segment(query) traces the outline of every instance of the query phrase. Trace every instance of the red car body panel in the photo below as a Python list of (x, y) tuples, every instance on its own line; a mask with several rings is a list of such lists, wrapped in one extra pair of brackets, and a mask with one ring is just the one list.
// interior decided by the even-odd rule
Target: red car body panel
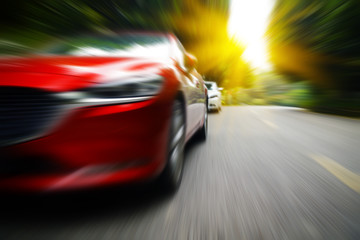
[[(186, 133), (186, 142), (203, 123), (202, 115), (206, 109), (204, 99), (206, 99), (206, 89), (203, 85), (195, 87), (178, 66), (173, 58), (159, 60), (146, 58), (49, 56), (34, 56), (23, 58), (19, 57), (0, 59), (0, 87), (17, 87), (35, 89), (55, 93), (69, 92), (103, 83), (115, 78), (126, 80), (128, 76), (148, 74), (156, 74), (163, 77), (164, 83), (159, 94), (145, 101), (113, 105), (104, 105), (84, 107), (75, 107), (64, 110), (59, 118), (41, 135), (25, 141), (0, 148), (0, 154), (10, 157), (12, 161), (19, 161), (18, 166), (24, 164), (24, 168), (29, 165), (34, 167), (35, 171), (27, 171), (9, 176), (0, 174), (0, 189), (19, 191), (52, 191), (67, 190), (141, 181), (151, 179), (159, 175), (166, 164), (172, 102), (179, 93), (183, 94), (186, 105), (187, 128)], [(174, 43), (174, 36), (168, 35), (172, 44)], [(38, 170), (46, 166), (44, 171)]]

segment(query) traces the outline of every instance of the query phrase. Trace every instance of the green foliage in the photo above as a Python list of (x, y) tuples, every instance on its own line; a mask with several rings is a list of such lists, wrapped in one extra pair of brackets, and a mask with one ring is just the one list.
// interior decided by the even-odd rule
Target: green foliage
[[(360, 73), (358, 70), (360, 66), (360, 1), (356, 0), (316, 0), (278, 0), (274, 9), (272, 16), (272, 20), (268, 30), (268, 34), (270, 41), (270, 47), (275, 65), (283, 71), (293, 74), (301, 75), (308, 79), (320, 87), (335, 90), (343, 93), (360, 91)], [(295, 54), (288, 56), (301, 67), (294, 67), (282, 60), (279, 56), (285, 54), (279, 50), (286, 46), (290, 49), (293, 48), (298, 48), (303, 55)]]
[(266, 105), (267, 103), (268, 102), (264, 99), (256, 98), (254, 99), (252, 99), (251, 103), (250, 101), (250, 105)]
[(305, 44), (313, 50), (334, 56), (350, 57), (353, 56), (357, 57), (360, 53), (360, 33), (358, 30), (360, 26), (360, 2), (357, 0), (320, 0), (316, 1), (310, 0), (278, 0), (272, 16), (280, 18), (275, 22), (274, 20), (272, 28), (276, 28), (276, 24), (284, 28), (278, 28), (273, 34), (276, 40), (282, 42), (298, 42)]

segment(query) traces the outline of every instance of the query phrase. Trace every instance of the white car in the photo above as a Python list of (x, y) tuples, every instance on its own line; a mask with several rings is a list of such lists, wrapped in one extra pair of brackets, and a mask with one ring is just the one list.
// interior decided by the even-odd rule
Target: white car
[(216, 82), (209, 81), (205, 81), (205, 84), (208, 90), (208, 110), (213, 110), (220, 111), (222, 106), (221, 99), (221, 92), (222, 88), (219, 88), (216, 83)]

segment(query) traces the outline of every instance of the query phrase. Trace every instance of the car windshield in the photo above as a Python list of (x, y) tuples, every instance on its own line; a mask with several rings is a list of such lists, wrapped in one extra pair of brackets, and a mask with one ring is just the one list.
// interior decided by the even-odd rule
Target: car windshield
[(41, 50), (40, 54), (64, 55), (79, 56), (113, 56), (136, 57), (153, 57), (160, 58), (169, 56), (169, 40), (165, 35), (127, 34), (121, 34), (123, 35), (101, 36), (92, 36), (71, 38), (51, 45), (45, 49)]
[(209, 91), (210, 90), (216, 90), (216, 85), (213, 83), (205, 83), (205, 84)]

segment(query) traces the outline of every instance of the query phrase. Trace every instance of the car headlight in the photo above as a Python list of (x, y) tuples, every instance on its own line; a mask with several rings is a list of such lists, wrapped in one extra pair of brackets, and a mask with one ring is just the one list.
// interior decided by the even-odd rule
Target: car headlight
[(104, 84), (100, 84), (93, 87), (88, 88), (76, 91), (65, 92), (63, 93), (58, 93), (57, 96), (63, 99), (67, 100), (68, 103), (76, 104), (89, 105), (114, 104), (128, 103), (133, 102), (137, 102), (146, 100), (158, 94), (160, 91), (163, 84), (163, 77), (157, 75), (155, 76), (144, 76), (136, 78), (132, 78), (128, 80), (114, 81)]

